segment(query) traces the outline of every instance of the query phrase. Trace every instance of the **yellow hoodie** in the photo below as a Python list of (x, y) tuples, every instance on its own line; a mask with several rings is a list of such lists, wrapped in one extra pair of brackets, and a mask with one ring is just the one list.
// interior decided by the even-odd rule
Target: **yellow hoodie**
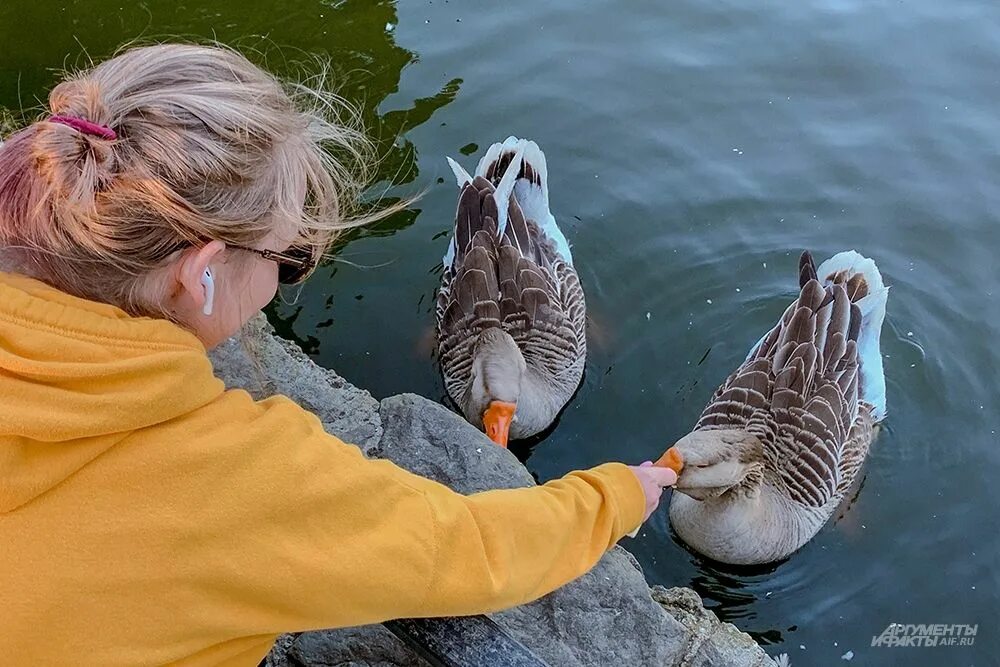
[(7, 665), (257, 665), (278, 633), (373, 623), (395, 617), (466, 614), (498, 610), (538, 598), (587, 571), (611, 545), (640, 523), (645, 502), (638, 480), (624, 465), (610, 464), (529, 489), (493, 491), (465, 497), (383, 461), (366, 460), (358, 450), (325, 433), (317, 418), (281, 396), (256, 403), (242, 391), (225, 391), (197, 338), (165, 321), (131, 317), (116, 308), (71, 297), (34, 280), (0, 273), (0, 645)]

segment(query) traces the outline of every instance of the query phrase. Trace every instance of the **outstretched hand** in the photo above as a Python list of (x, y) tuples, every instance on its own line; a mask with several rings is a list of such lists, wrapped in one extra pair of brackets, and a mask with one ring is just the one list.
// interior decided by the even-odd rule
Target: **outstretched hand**
[(647, 461), (639, 466), (628, 466), (639, 480), (645, 495), (645, 510), (643, 522), (657, 509), (664, 487), (673, 486), (677, 481), (677, 473), (667, 467), (654, 466), (652, 462)]

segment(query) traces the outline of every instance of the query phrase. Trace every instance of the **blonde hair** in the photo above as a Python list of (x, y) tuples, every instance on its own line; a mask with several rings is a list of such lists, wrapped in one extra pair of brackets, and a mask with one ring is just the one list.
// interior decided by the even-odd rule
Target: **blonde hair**
[(74, 295), (115, 305), (135, 315), (166, 316), (145, 287), (144, 280), (183, 249), (216, 240), (251, 248), (279, 225), (293, 225), (302, 243), (324, 253), (341, 229), (366, 223), (401, 207), (353, 217), (350, 213), (366, 182), (373, 152), (340, 99), (314, 86), (285, 84), (228, 48), (175, 44), (132, 48), (90, 69), (70, 74), (50, 92), (47, 115), (72, 116), (113, 129), (116, 139), (101, 138), (43, 118), (10, 136), (0, 147), (0, 248), (22, 270)]

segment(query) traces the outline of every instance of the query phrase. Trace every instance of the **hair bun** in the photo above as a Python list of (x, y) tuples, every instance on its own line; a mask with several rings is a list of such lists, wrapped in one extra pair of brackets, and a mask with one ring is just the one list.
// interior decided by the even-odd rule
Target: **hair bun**
[[(55, 122), (43, 121), (36, 124), (32, 151), (37, 169), (50, 185), (53, 194), (61, 199), (63, 204), (73, 208), (80, 206), (89, 209), (93, 208), (96, 193), (108, 187), (113, 177), (115, 156), (114, 145), (107, 140), (112, 137), (88, 129), (105, 127), (109, 116), (96, 83), (70, 79), (60, 84), (51, 92), (49, 100)], [(70, 122), (76, 118), (83, 122)]]

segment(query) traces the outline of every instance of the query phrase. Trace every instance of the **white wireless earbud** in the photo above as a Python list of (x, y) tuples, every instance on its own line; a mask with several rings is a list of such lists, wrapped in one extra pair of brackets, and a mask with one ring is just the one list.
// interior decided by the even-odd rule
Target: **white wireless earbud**
[(200, 282), (205, 287), (205, 302), (203, 308), (203, 314), (207, 316), (211, 315), (213, 311), (215, 286), (213, 277), (210, 269), (206, 268)]

